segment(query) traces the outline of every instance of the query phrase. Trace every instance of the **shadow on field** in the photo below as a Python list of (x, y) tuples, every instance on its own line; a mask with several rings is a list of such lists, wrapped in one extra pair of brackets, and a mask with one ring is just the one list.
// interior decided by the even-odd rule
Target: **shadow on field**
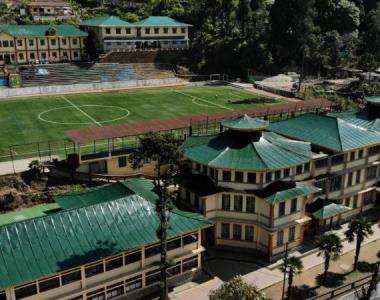
[(313, 297), (318, 295), (314, 289), (308, 285), (300, 285), (302, 286), (297, 286), (293, 287), (292, 292), (292, 296), (291, 298), (295, 300), (295, 299), (300, 300), (312, 298)]
[(328, 271), (327, 276), (325, 283), (322, 282), (323, 278), (323, 274), (319, 274), (316, 278), (316, 283), (319, 285), (317, 286), (333, 287), (337, 287), (343, 285), (345, 278), (345, 274), (336, 273), (332, 272), (329, 272)]
[(274, 99), (275, 98), (264, 97), (260, 97), (258, 98), (251, 98), (235, 100), (229, 100), (228, 103), (232, 104), (236, 104), (240, 105), (245, 104), (243, 105), (254, 104), (263, 104), (278, 103), (278, 100)]

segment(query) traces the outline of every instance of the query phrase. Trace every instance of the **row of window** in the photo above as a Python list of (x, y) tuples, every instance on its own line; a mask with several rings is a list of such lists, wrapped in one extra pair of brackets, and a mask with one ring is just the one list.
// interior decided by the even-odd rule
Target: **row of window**
[[(70, 43), (68, 39), (64, 38), (60, 38), (62, 39), (48, 39), (49, 42), (50, 40), (50, 44), (51, 46), (55, 46), (59, 43), (61, 46), (65, 46), (69, 44)], [(33, 39), (28, 39), (27, 41), (27, 45), (31, 47), (33, 47), (37, 44), (37, 40)], [(17, 46), (19, 47), (23, 47), (24, 43), (24, 40), (17, 39)], [(39, 46), (45, 46), (47, 40), (45, 39), (39, 39)], [(71, 41), (71, 45), (78, 45), (78, 39), (76, 38), (72, 38)]]
[[(123, 45), (130, 46), (135, 46), (135, 42), (126, 42), (118, 41), (116, 42), (106, 42), (106, 46), (110, 47), (115, 45), (116, 44), (118, 46), (125, 46)], [(157, 41), (157, 43), (159, 43), (162, 45), (170, 45), (168, 44), (177, 45), (185, 45), (186, 43), (187, 42), (183, 40), (181, 41)]]
[[(232, 224), (232, 239), (235, 240), (243, 240), (249, 242), (253, 242), (254, 240), (254, 226), (250, 225), (249, 225)], [(229, 223), (222, 223), (221, 226), (221, 238), (224, 239), (231, 239), (231, 230), (230, 232), (231, 227)], [(244, 225), (244, 240), (242, 237), (242, 228)]]
[[(32, 60), (39, 59), (36, 54), (35, 52), (29, 52), (29, 59)], [(70, 58), (69, 57), (69, 52), (65, 51), (63, 51), (61, 57), (61, 58), (66, 59)], [(44, 52), (40, 52), (40, 59), (47, 59), (48, 57), (48, 53)], [(51, 52), (50, 53), (50, 57), (57, 59), (59, 54), (58, 53), (58, 52), (53, 51)], [(19, 53), (18, 56), (19, 60), (24, 60), (25, 58), (25, 57), (24, 53)], [(72, 54), (74, 58), (78, 58), (79, 56), (79, 52), (75, 51), (73, 51)], [(0, 56), (0, 60), (2, 60), (1, 58)]]
[[(276, 246), (278, 247), (283, 245), (284, 243), (284, 230), (282, 230), (277, 232), (277, 241)], [(294, 226), (288, 228), (288, 242), (294, 242), (295, 240), (295, 233), (296, 227)]]
[[(145, 34), (151, 34), (152, 32), (155, 34), (159, 34), (160, 32), (159, 28), (153, 28), (145, 27), (144, 30)], [(171, 29), (171, 33), (173, 34), (177, 34), (179, 32), (178, 29), (179, 28), (172, 27)], [(116, 28), (115, 29), (115, 33), (119, 35), (122, 34), (122, 28), (118, 27)], [(166, 27), (162, 29), (164, 34), (168, 34), (169, 32), (169, 28)], [(131, 28), (125, 28), (125, 34), (131, 34)], [(111, 28), (106, 28), (105, 30), (107, 35), (110, 35), (111, 33)], [(185, 34), (186, 32), (186, 27), (185, 29), (184, 27), (179, 29), (182, 34)]]
[[(81, 280), (81, 271), (79, 267), (66, 273), (45, 279), (15, 288), (16, 299), (21, 299), (39, 293), (72, 283), (73, 282)], [(140, 251), (130, 253), (124, 253), (103, 261), (85, 266), (85, 277), (87, 278), (106, 272), (141, 261), (142, 252)], [(198, 241), (198, 233), (194, 233), (183, 237), (167, 241), (167, 250), (169, 251)], [(160, 253), (160, 245), (156, 245), (145, 249), (145, 257), (148, 258)]]
[[(234, 211), (238, 211), (242, 212), (243, 210), (243, 196), (241, 195), (234, 195), (232, 204), (233, 204), (231, 208), (231, 195), (229, 194), (222, 194), (222, 209), (228, 211), (232, 210)], [(245, 212), (254, 213), (255, 213), (256, 209), (256, 200), (254, 196), (246, 196), (245, 199), (245, 204), (246, 204), (245, 208)]]

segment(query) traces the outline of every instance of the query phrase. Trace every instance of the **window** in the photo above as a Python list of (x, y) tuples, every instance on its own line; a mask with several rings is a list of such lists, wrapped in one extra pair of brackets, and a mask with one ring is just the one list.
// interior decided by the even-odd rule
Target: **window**
[(86, 299), (89, 300), (104, 300), (105, 298), (105, 293), (104, 288), (91, 292), (86, 294)]
[(195, 257), (193, 257), (183, 260), (182, 268), (183, 272), (189, 271), (190, 270), (194, 268), (198, 268), (198, 259), (195, 255)]
[(111, 34), (111, 28), (106, 28), (105, 30), (106, 34)]
[(198, 241), (198, 233), (193, 233), (195, 234), (186, 235), (188, 236), (183, 237), (183, 244), (184, 246), (190, 244), (194, 243)]
[(322, 158), (324, 159), (320, 159), (315, 161), (316, 167), (317, 169), (327, 167), (328, 163), (328, 159), (326, 158)]
[(229, 171), (223, 171), (222, 177), (223, 179), (223, 181), (231, 181), (231, 172)]
[(4, 59), (4, 57), (1, 53), (0, 55), (0, 61), (3, 61)]
[(42, 292), (53, 289), (60, 287), (60, 281), (58, 276), (53, 278), (45, 280), (39, 282), (39, 292)]
[(0, 294), (0, 300), (7, 300), (5, 291), (1, 291)]
[(247, 179), (248, 183), (256, 183), (256, 173), (248, 173)]
[(163, 30), (164, 32), (164, 34), (168, 34), (168, 28), (165, 27)]
[(276, 171), (275, 172), (275, 180), (279, 180), (281, 177), (281, 172), (282, 171), (278, 170)]
[(364, 150), (362, 149), (360, 149), (358, 153), (358, 159), (362, 159), (364, 154)]
[(177, 34), (177, 28), (172, 28), (172, 32), (173, 34)]
[(353, 199), (353, 207), (354, 209), (358, 207), (358, 195), (355, 195)]
[(22, 60), (24, 59), (24, 54), (23, 53), (19, 53), (19, 59)]
[(167, 242), (167, 249), (168, 251), (182, 247), (181, 246), (181, 238), (178, 238)]
[(56, 44), (56, 39), (51, 39), (50, 42), (52, 46), (55, 46)]
[(131, 34), (131, 29), (130, 28), (126, 28), (126, 34)]
[(243, 172), (235, 172), (235, 181), (238, 182), (242, 182), (244, 181), (243, 176)]
[(68, 52), (63, 52), (63, 57), (67, 58), (68, 56)]
[(290, 169), (284, 169), (284, 178), (286, 178), (290, 176)]
[(120, 283), (117, 283), (107, 287), (107, 299), (112, 299), (124, 294), (124, 283), (122, 282), (118, 282)]
[(67, 273), (62, 274), (61, 277), (62, 285), (66, 285), (71, 283), (74, 282), (81, 280), (81, 270), (79, 269), (75, 269), (77, 270), (71, 271)]
[(284, 216), (285, 214), (285, 202), (281, 202), (280, 204), (279, 202), (279, 214), (278, 212), (279, 217)]
[(356, 171), (356, 184), (359, 184), (361, 180), (361, 170), (357, 170), (359, 171)]
[(277, 246), (279, 246), (283, 245), (283, 241), (284, 233), (283, 231), (279, 231), (277, 234)]
[(214, 178), (215, 176), (215, 169), (213, 168), (209, 168), (209, 173), (211, 178)]
[(121, 157), (119, 157), (118, 160), (118, 164), (119, 168), (126, 167), (127, 165), (127, 157), (125, 156)]
[(234, 195), (234, 211), (242, 211), (243, 196), (241, 195)]
[(195, 166), (195, 170), (199, 172), (200, 172), (201, 167), (200, 164), (196, 163)]
[(45, 46), (45, 39), (40, 39), (40, 46)]
[(380, 146), (372, 146), (374, 147), (370, 147), (368, 151), (369, 155), (370, 156), (375, 155), (380, 153)]
[(83, 295), (72, 298), (68, 299), (69, 300), (83, 300), (83, 296), (81, 296)]
[(348, 187), (352, 186), (353, 180), (353, 174), (352, 172), (348, 174), (347, 181), (347, 187)]
[(355, 159), (355, 151), (351, 152), (350, 151), (349, 157), (349, 161), (354, 161)]
[(306, 163), (304, 166), (304, 172), (309, 172), (310, 168), (310, 163)]
[(35, 53), (30, 53), (30, 59), (35, 59)]
[(105, 263), (106, 271), (110, 271), (114, 269), (119, 268), (123, 266), (123, 259), (122, 255), (119, 255), (119, 256), (106, 261)]
[(291, 200), (291, 213), (295, 213), (297, 210), (297, 198), (295, 198)]
[(241, 240), (241, 232), (242, 228), (241, 225), (235, 224), (233, 226), (233, 239), (236, 240)]
[(346, 203), (344, 205), (348, 207), (350, 207), (350, 198), (346, 198), (344, 203)]
[(251, 242), (255, 241), (254, 240), (254, 227), (252, 226), (245, 226), (245, 240)]
[(225, 210), (230, 210), (230, 198), (231, 198), (229, 194), (222, 194), (222, 209)]
[(11, 40), (9, 41), (10, 47), (14, 47), (14, 42), (15, 41)]
[(366, 180), (371, 180), (376, 178), (377, 168), (377, 166), (374, 166), (367, 168), (366, 176)]
[(17, 40), (17, 45), (18, 47), (22, 47), (23, 45), (23, 41), (21, 40)]
[(85, 274), (86, 278), (94, 276), (98, 274), (100, 274), (104, 272), (104, 268), (103, 263), (99, 263), (94, 265), (88, 266), (85, 267)]
[(3, 41), (3, 47), (9, 47), (9, 42), (7, 41)]
[(159, 282), (161, 278), (160, 272), (157, 268), (156, 270), (152, 271), (146, 273), (146, 284), (147, 286), (155, 283)]
[(168, 277), (172, 277), (181, 273), (181, 265), (179, 261), (177, 264), (176, 262), (176, 265), (167, 269)]
[(181, 28), (181, 33), (185, 34), (186, 32), (186, 28)]
[(73, 54), (74, 57), (77, 58), (79, 57), (78, 52), (74, 51)]
[(296, 167), (296, 175), (302, 174), (302, 165), (300, 165)]
[(221, 226), (221, 235), (222, 239), (229, 239), (230, 237), (230, 225), (226, 223), (222, 223)]
[(155, 34), (159, 34), (159, 28), (154, 28), (154, 32)]
[(335, 176), (337, 177), (333, 177), (330, 182), (330, 188), (329, 192), (337, 191), (337, 190), (341, 189), (342, 176)]
[(55, 58), (57, 58), (57, 52), (52, 52), (52, 56)]
[(268, 172), (270, 173), (267, 173), (265, 174), (266, 182), (267, 183), (272, 181), (272, 173)]
[(146, 34), (150, 34), (150, 28), (145, 28), (145, 32)]
[(156, 245), (158, 246), (154, 246), (147, 249), (145, 249), (145, 256), (146, 258), (156, 255), (160, 253), (160, 245)]
[(372, 200), (373, 193), (374, 192), (370, 191), (363, 194), (363, 205), (368, 205), (374, 202)]
[(141, 251), (137, 251), (139, 252), (135, 252), (130, 254), (126, 254), (125, 257), (125, 265), (131, 264), (132, 263), (137, 262), (141, 260)]
[(43, 53), (42, 51), (41, 56), (42, 59), (46, 59), (47, 57), (46, 53), (44, 51)]
[(142, 287), (142, 279), (141, 275), (126, 280), (125, 288), (127, 293), (134, 290), (138, 289)]
[(37, 294), (37, 287), (36, 283), (31, 284), (27, 285), (17, 288), (16, 286), (15, 291), (16, 300), (24, 298)]
[(251, 196), (247, 196), (246, 199), (246, 211), (251, 213), (255, 213), (255, 197)]
[(333, 156), (331, 160), (331, 164), (334, 165), (342, 164), (344, 159), (344, 155), (342, 153), (341, 155), (337, 155)]
[(295, 241), (295, 226), (291, 227), (289, 229), (289, 242), (291, 242)]

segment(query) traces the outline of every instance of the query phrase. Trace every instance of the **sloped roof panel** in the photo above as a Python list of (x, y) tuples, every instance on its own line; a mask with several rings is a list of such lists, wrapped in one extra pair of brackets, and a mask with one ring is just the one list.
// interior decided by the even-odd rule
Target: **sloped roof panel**
[(312, 185), (298, 183), (297, 182), (296, 187), (281, 191), (275, 193), (265, 198), (265, 201), (271, 204), (279, 203), (282, 202), (295, 198), (310, 194), (316, 193), (320, 191), (320, 188), (318, 188)]
[(43, 37), (47, 36), (47, 32), (49, 29), (53, 29), (56, 31), (54, 36), (67, 37), (85, 37), (88, 35), (87, 32), (82, 31), (76, 27), (72, 25), (0, 25), (0, 32), (5, 32), (15, 37)]
[(262, 130), (268, 127), (269, 126), (269, 122), (268, 121), (257, 118), (249, 117), (249, 116), (245, 114), (244, 116), (236, 118), (231, 119), (227, 119), (222, 122), (222, 126), (232, 129), (236, 130), (247, 131)]
[(332, 203), (327, 205), (322, 207), (322, 208), (312, 214), (313, 216), (318, 218), (321, 219), (327, 219), (335, 216), (349, 211), (351, 210), (353, 210), (349, 207), (334, 203)]
[(132, 24), (119, 18), (120, 17), (112, 16), (99, 16), (93, 18), (82, 21), (79, 25), (84, 26), (108, 27), (118, 26), (125, 27), (123, 26), (130, 27)]
[(165, 26), (172, 27), (170, 26), (185, 27), (192, 26), (192, 25), (181, 22), (178, 21), (172, 18), (165, 16), (151, 16), (147, 18), (137, 22), (133, 23), (134, 26)]

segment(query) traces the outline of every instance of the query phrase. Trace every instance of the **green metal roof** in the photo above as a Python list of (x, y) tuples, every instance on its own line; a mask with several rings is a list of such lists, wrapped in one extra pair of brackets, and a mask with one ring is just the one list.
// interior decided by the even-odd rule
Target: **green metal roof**
[(269, 126), (269, 122), (258, 118), (252, 118), (245, 114), (244, 116), (236, 118), (231, 119), (227, 119), (222, 122), (222, 126), (235, 130), (246, 131), (250, 131), (261, 130), (265, 129)]
[(36, 217), (43, 216), (47, 214), (55, 212), (55, 211), (60, 209), (60, 206), (56, 203), (52, 203), (48, 204), (44, 204), (33, 206), (35, 207), (26, 208), (19, 210), (3, 214), (0, 214), (0, 226), (3, 225), (20, 221), (25, 220)]
[(366, 97), (365, 100), (370, 103), (372, 104), (379, 105), (380, 105), (380, 96), (368, 96), (370, 97)]
[[(79, 208), (66, 210), (57, 213), (10, 224), (0, 226), (0, 289), (17, 285), (56, 273), (60, 271), (78, 266), (127, 250), (158, 242), (156, 231), (159, 224), (159, 220), (156, 214), (154, 203), (134, 194), (118, 199)], [(170, 212), (170, 225), (168, 233), (169, 237), (177, 236), (212, 224), (199, 214), (182, 211), (175, 208)]]
[(267, 203), (272, 204), (283, 202), (285, 201), (306, 195), (316, 193), (320, 191), (321, 189), (311, 185), (299, 182), (298, 182), (294, 188), (287, 189), (282, 191), (276, 192), (269, 196), (264, 199)]
[(332, 203), (322, 207), (322, 208), (311, 214), (313, 215), (313, 216), (323, 220), (326, 219), (331, 218), (339, 214), (345, 213), (346, 212), (351, 210), (353, 210), (349, 207), (334, 203)]
[(155, 201), (159, 199), (159, 196), (154, 192), (155, 188), (155, 187), (152, 181), (142, 177), (140, 178), (135, 178), (126, 180), (122, 182), (121, 183), (135, 193), (146, 199), (150, 201)]
[(272, 170), (285, 168), (290, 166), (302, 164), (310, 161), (311, 155), (311, 148), (310, 143), (289, 140), (274, 133), (270, 132), (246, 132), (229, 130), (216, 135), (208, 136), (188, 137), (183, 145), (185, 157), (196, 162), (213, 167), (219, 168), (239, 170)]
[(153, 26), (151, 27), (158, 26), (165, 26), (170, 27), (174, 26), (179, 27), (185, 27), (192, 26), (192, 25), (180, 22), (172, 18), (165, 16), (151, 16), (138, 22), (133, 23), (134, 26), (139, 26), (144, 27)]
[(380, 144), (380, 134), (352, 124), (342, 119), (331, 116), (320, 115), (309, 113), (287, 120), (276, 122), (270, 124), (270, 129), (275, 132), (296, 139), (310, 142), (313, 144), (337, 151), (346, 151), (366, 147), (372, 145)]
[(100, 16), (82, 21), (79, 25), (82, 26), (88, 26), (105, 27), (122, 26), (120, 27), (127, 26), (131, 26), (132, 24), (128, 22), (123, 20), (116, 16)]
[(85, 32), (80, 30), (76, 27), (71, 25), (0, 25), (0, 32), (4, 32), (9, 34), (15, 37), (42, 37), (47, 36), (47, 30), (54, 29), (57, 33), (53, 36), (66, 37), (86, 37), (88, 34)]
[(375, 123), (377, 119), (370, 116), (370, 110), (366, 108), (359, 111), (336, 112), (329, 113), (328, 116), (330, 116), (338, 118), (346, 121), (356, 126), (358, 126), (369, 130), (373, 130), (378, 131), (377, 129), (377, 125), (375, 125)]

